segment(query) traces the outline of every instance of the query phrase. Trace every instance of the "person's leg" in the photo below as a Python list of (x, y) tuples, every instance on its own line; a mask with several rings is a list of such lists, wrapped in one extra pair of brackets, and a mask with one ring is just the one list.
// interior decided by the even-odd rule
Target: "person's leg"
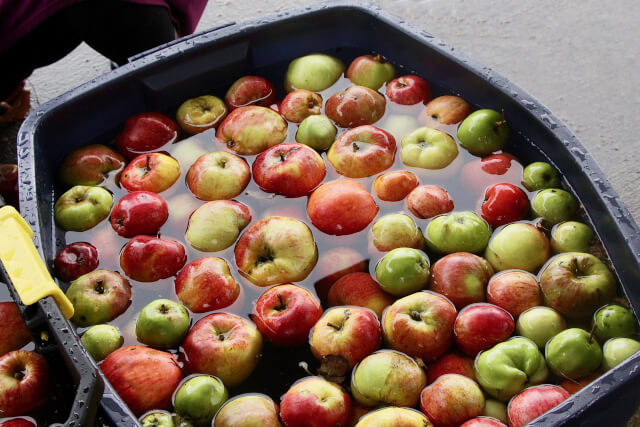
[(136, 54), (176, 39), (176, 31), (167, 9), (163, 7), (129, 3), (124, 1), (104, 0), (99, 2), (92, 2), (97, 5), (92, 8), (92, 14), (91, 25), (87, 26), (84, 40), (93, 48), (119, 65), (126, 63), (128, 58)]

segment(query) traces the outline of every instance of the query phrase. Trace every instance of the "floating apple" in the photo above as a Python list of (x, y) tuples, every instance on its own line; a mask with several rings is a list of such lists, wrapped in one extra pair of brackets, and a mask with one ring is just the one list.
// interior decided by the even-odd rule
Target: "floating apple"
[(548, 163), (544, 162), (535, 162), (526, 166), (523, 171), (522, 180), (522, 184), (530, 191), (536, 191), (551, 188), (558, 188), (560, 185), (560, 179), (558, 173), (555, 168)]
[(327, 116), (321, 115), (311, 115), (301, 121), (295, 136), (297, 142), (303, 144), (307, 145), (316, 150), (320, 151), (328, 149), (334, 141), (337, 133), (337, 130), (335, 126)]
[(11, 351), (18, 350), (27, 344), (31, 340), (31, 336), (25, 324), (15, 303), (13, 302), (0, 302), (0, 322), (3, 326), (0, 330), (0, 356), (1, 356)]
[(459, 426), (462, 427), (506, 427), (506, 425), (497, 419), (493, 417), (485, 416), (481, 416), (479, 417), (471, 418)]
[(275, 90), (272, 84), (265, 78), (258, 76), (244, 76), (235, 81), (227, 91), (225, 97), (226, 106), (232, 111), (240, 107), (252, 105), (267, 107), (275, 103)]
[(143, 234), (155, 235), (168, 218), (169, 213), (167, 204), (163, 198), (155, 193), (147, 191), (135, 191), (122, 197), (115, 205), (112, 211), (110, 219), (111, 226), (118, 235), (128, 238)]
[(486, 109), (482, 109), (474, 112), (465, 118), (458, 128), (457, 135), (461, 145), (474, 155), (483, 156), (490, 154), (503, 148), (509, 137), (509, 127), (504, 117), (504, 112), (500, 113), (494, 110)]
[(368, 413), (360, 418), (355, 427), (376, 427), (380, 426), (397, 427), (431, 427), (432, 425), (428, 419), (421, 413), (415, 409), (396, 407), (386, 407)]
[(136, 345), (121, 348), (110, 354), (99, 367), (111, 385), (133, 413), (138, 416), (152, 409), (164, 409), (170, 406), (172, 394), (182, 380), (182, 372), (176, 357), (170, 353)]
[(175, 280), (175, 287), (176, 295), (185, 306), (194, 313), (201, 313), (224, 308), (234, 303), (240, 294), (240, 286), (230, 273), (229, 267), (224, 259), (215, 257), (203, 257), (188, 263), (178, 274)]
[(171, 300), (165, 299), (156, 299), (145, 306), (140, 312), (137, 318), (136, 325), (136, 336), (139, 342), (155, 348), (165, 349), (177, 347), (185, 336), (190, 326), (190, 319), (187, 310), (181, 305)]
[(216, 135), (217, 139), (231, 150), (242, 155), (251, 155), (258, 154), (267, 149), (284, 141), (287, 135), (287, 123), (280, 114), (268, 108), (253, 105), (238, 108), (231, 112), (218, 127)]
[(101, 361), (114, 351), (121, 347), (124, 342), (124, 339), (118, 328), (112, 325), (102, 324), (90, 327), (82, 336), (80, 340), (93, 359), (97, 362)]
[(542, 231), (532, 224), (521, 222), (507, 224), (505, 227), (496, 231), (489, 242), (485, 252), (485, 258), (491, 263), (495, 270), (500, 271), (511, 269), (520, 269), (530, 272), (534, 272), (547, 261), (550, 253), (550, 245), (546, 236)]
[(295, 123), (300, 123), (306, 118), (312, 115), (319, 115), (322, 111), (322, 98), (320, 95), (305, 89), (297, 89), (287, 94), (280, 104), (280, 114), (289, 121)]
[(380, 54), (376, 55), (363, 55), (354, 59), (349, 66), (346, 72), (346, 77), (352, 82), (357, 85), (364, 86), (374, 90), (377, 90), (385, 84), (393, 79), (395, 72), (393, 65), (385, 60)]
[(327, 101), (325, 107), (325, 114), (339, 126), (344, 128), (348, 128), (365, 125), (369, 125), (374, 123), (381, 119), (384, 114), (386, 106), (386, 101), (383, 95), (373, 90), (363, 86), (351, 86), (344, 91), (332, 95)]
[(251, 171), (246, 161), (238, 156), (231, 153), (220, 151), (205, 154), (199, 157), (187, 172), (186, 182), (189, 189), (196, 197), (202, 200), (213, 200), (230, 199), (237, 196), (245, 189), (251, 178)]
[(378, 251), (389, 251), (398, 248), (410, 248), (423, 249), (424, 245), (424, 237), (411, 217), (403, 214), (390, 214), (382, 217), (375, 222), (371, 228), (372, 242)]
[(610, 304), (600, 308), (595, 312), (592, 324), (595, 328), (595, 335), (602, 344), (609, 339), (620, 337), (631, 337), (636, 331), (636, 321), (632, 310), (628, 308), (615, 304)]
[(311, 231), (307, 225), (300, 221), (292, 218), (274, 216), (259, 221), (253, 224), (243, 233), (235, 247), (235, 261), (240, 273), (259, 286), (263, 286), (304, 280), (314, 267), (317, 259), (317, 248)]
[(346, 392), (338, 385), (319, 377), (306, 377), (295, 383), (282, 397), (280, 405), (280, 416), (285, 426), (292, 427), (302, 427), (307, 426), (311, 427), (330, 426), (347, 426), (351, 411), (351, 400)]
[(324, 54), (310, 54), (291, 61), (286, 72), (284, 86), (288, 93), (296, 89), (306, 89), (316, 93), (322, 91), (333, 85), (340, 77), (345, 69), (344, 64), (337, 58)]
[(231, 200), (216, 200), (204, 204), (194, 211), (189, 218), (187, 230), (185, 236), (187, 241), (195, 248), (201, 251), (208, 252), (215, 252), (223, 250), (229, 247), (235, 243), (242, 230), (248, 225), (251, 220), (251, 214), (249, 208), (242, 203)]
[(373, 188), (379, 199), (386, 201), (398, 201), (402, 200), (416, 188), (419, 184), (417, 177), (413, 173), (406, 171), (393, 171), (378, 176), (374, 181)]
[(595, 235), (592, 229), (588, 225), (575, 221), (567, 221), (556, 224), (551, 231), (551, 237), (550, 242), (554, 253), (573, 252), (588, 252)]
[(485, 288), (494, 271), (489, 262), (483, 258), (467, 252), (456, 252), (441, 258), (432, 266), (431, 273), (431, 279), (429, 288), (433, 291), (443, 295), (453, 302), (458, 310), (470, 304), (485, 301)]
[(557, 375), (564, 378), (577, 379), (592, 373), (601, 365), (603, 355), (601, 348), (594, 336), (585, 330), (578, 328), (570, 328), (559, 333), (549, 340), (545, 348), (545, 356), (550, 369)]
[(327, 154), (327, 159), (336, 169), (342, 175), (352, 178), (361, 178), (374, 175), (387, 169), (394, 163), (396, 144), (394, 137), (384, 130), (374, 126), (366, 126), (359, 126), (349, 130), (340, 135), (330, 148)]
[(470, 357), (454, 353), (447, 353), (442, 356), (432, 363), (428, 365), (426, 370), (427, 378), (427, 385), (432, 383), (441, 376), (447, 374), (457, 374), (465, 376), (475, 381), (474, 360)]
[(345, 275), (336, 280), (331, 287), (328, 294), (328, 302), (330, 307), (346, 305), (350, 305), (368, 308), (374, 312), (380, 319), (384, 309), (393, 303), (393, 298), (382, 290), (377, 282), (372, 278), (370, 274), (363, 272), (353, 272)]
[(118, 153), (106, 146), (97, 144), (82, 147), (75, 150), (66, 156), (59, 167), (60, 177), (63, 183), (73, 186), (78, 185), (100, 185), (112, 172), (113, 174), (125, 166), (125, 159)]
[(83, 186), (77, 185), (61, 195), (54, 205), (54, 218), (57, 225), (66, 231), (85, 231), (93, 227), (109, 216), (110, 211), (113, 203), (113, 198), (110, 192), (100, 187)]
[(485, 405), (485, 399), (482, 391), (475, 381), (464, 376), (456, 374), (447, 374), (438, 378), (435, 382), (428, 386), (421, 392), (420, 401), (420, 405), (422, 412), (426, 414), (430, 421), (439, 426), (451, 426), (458, 425), (471, 418), (482, 415)]
[(186, 367), (191, 371), (215, 376), (221, 379), (226, 386), (231, 387), (239, 385), (252, 373), (258, 362), (262, 351), (262, 336), (254, 324), (250, 321), (236, 315), (225, 313), (213, 313), (199, 320), (191, 329), (182, 344), (182, 350)]
[(142, 427), (176, 427), (172, 416), (169, 412), (161, 410), (152, 410), (145, 413), (141, 416), (139, 420)]
[(462, 169), (460, 175), (460, 183), (474, 191), (474, 196), (482, 197), (490, 186), (497, 184), (504, 183), (510, 184), (519, 188), (523, 167), (519, 160), (512, 155), (503, 152), (489, 155), (477, 160), (466, 163)]
[(392, 295), (399, 296), (405, 296), (425, 288), (429, 281), (430, 269), (428, 258), (420, 251), (410, 248), (401, 247), (390, 251), (378, 262), (375, 269), (376, 275), (376, 279), (384, 291)]
[(401, 158), (404, 164), (408, 166), (429, 169), (442, 169), (448, 166), (458, 156), (458, 149), (456, 144), (452, 137), (441, 131), (427, 127), (421, 127), (403, 138), (401, 142)]
[(355, 233), (364, 229), (371, 222), (378, 212), (378, 207), (371, 196), (361, 184), (355, 181), (341, 179), (324, 183), (313, 192), (309, 198), (307, 206), (308, 215), (314, 225), (322, 232), (333, 235), (343, 235)]
[(432, 185), (425, 185), (414, 188), (409, 194), (407, 198), (407, 207), (413, 215), (421, 219), (425, 219), (430, 218), (450, 212), (454, 209), (454, 203), (447, 192), (443, 188)]
[(259, 155), (255, 160), (252, 167), (253, 179), (264, 192), (280, 194), (286, 197), (298, 197), (307, 195), (322, 182), (326, 174), (326, 168), (323, 160), (317, 152), (308, 146), (297, 143), (283, 143), (270, 148)]
[(147, 153), (152, 152), (167, 144), (175, 142), (179, 133), (178, 125), (170, 118), (162, 114), (154, 112), (147, 112), (132, 116), (126, 122), (124, 128), (117, 137), (116, 141), (118, 149), (126, 158), (130, 160), (143, 153)]
[(448, 125), (458, 123), (465, 119), (471, 112), (471, 106), (463, 99), (461, 97), (449, 95), (444, 95), (433, 99), (427, 104), (425, 110), (426, 116), (442, 124)]
[(299, 346), (308, 342), (310, 331), (322, 315), (322, 308), (318, 300), (307, 289), (291, 284), (285, 284), (271, 288), (261, 295), (255, 303), (251, 317), (264, 338), (278, 346), (289, 347)]
[(414, 105), (420, 103), (425, 103), (431, 99), (431, 86), (423, 79), (414, 75), (405, 75), (392, 80), (386, 85), (386, 96), (393, 102), (403, 105)]
[(89, 326), (109, 322), (124, 312), (131, 303), (131, 287), (127, 279), (116, 272), (105, 270), (95, 270), (74, 280), (67, 290), (66, 295), (74, 306), (74, 314), (71, 320), (79, 326)]
[(508, 407), (509, 426), (516, 427), (521, 427), (537, 418), (539, 416), (548, 411), (570, 397), (569, 393), (561, 387), (549, 384), (545, 384), (528, 388), (520, 393), (511, 400)]
[(54, 261), (55, 276), (64, 281), (70, 282), (87, 273), (94, 270), (98, 267), (98, 251), (92, 244), (85, 242), (75, 242), (65, 246), (59, 251)]
[(492, 227), (496, 228), (502, 225), (523, 219), (529, 210), (529, 199), (522, 189), (508, 183), (499, 183), (493, 185), (486, 190), (485, 194), (485, 198), (481, 206), (481, 215)]
[(464, 352), (472, 356), (477, 355), (480, 351), (487, 350), (497, 344), (504, 341), (511, 336), (515, 328), (515, 323), (513, 317), (505, 310), (495, 305), (484, 303), (477, 303), (468, 306), (459, 312), (454, 325), (455, 342), (458, 348)]
[(192, 375), (184, 380), (176, 390), (173, 396), (172, 401), (175, 412), (179, 415), (199, 426), (203, 425), (211, 426), (213, 419), (217, 412), (229, 398), (228, 392), (225, 386), (218, 378), (207, 375)]
[(487, 286), (487, 302), (494, 304), (506, 310), (515, 318), (527, 309), (541, 305), (542, 297), (540, 287), (536, 278), (533, 274), (527, 272), (515, 270), (501, 272), (491, 277)]
[(49, 399), (50, 377), (49, 368), (46, 359), (41, 355), (32, 351), (16, 350), (5, 354), (0, 357), (0, 416), (5, 417), (24, 415), (41, 407)]
[(475, 253), (482, 251), (488, 244), (491, 233), (488, 224), (472, 212), (464, 211), (466, 212), (454, 212), (436, 217), (430, 222), (425, 231), (425, 237), (427, 245), (431, 250), (440, 253), (468, 252)]
[[(369, 260), (364, 258), (361, 253), (353, 249), (345, 247), (332, 248), (320, 254), (317, 264), (314, 270), (318, 278), (314, 285), (317, 295), (322, 301), (326, 301), (331, 286), (340, 278), (350, 273), (359, 272), (367, 272)], [(358, 305), (360, 304), (339, 304), (337, 305)]]
[(457, 313), (453, 303), (438, 294), (428, 291), (421, 291), (397, 300), (383, 314), (382, 323), (385, 340), (391, 348), (404, 352), (411, 356), (420, 358), (426, 362), (434, 360), (444, 354), (453, 342), (453, 328)]
[(587, 253), (572, 252), (558, 255), (551, 259), (539, 274), (539, 279), (544, 298), (545, 304), (570, 318), (580, 318), (592, 315), (597, 308), (608, 303), (615, 296), (616, 288), (615, 278), (607, 266), (600, 260), (594, 256)]
[(182, 130), (190, 134), (197, 134), (209, 129), (217, 127), (226, 116), (228, 112), (227, 106), (220, 98), (210, 95), (204, 95), (198, 97), (189, 99), (181, 104), (176, 113), (176, 119)]
[(540, 306), (528, 309), (519, 315), (516, 325), (517, 334), (530, 339), (537, 344), (540, 349), (544, 349), (549, 340), (562, 331), (566, 329), (566, 323), (563, 317), (557, 311), (548, 307)]
[(547, 223), (551, 225), (570, 220), (579, 208), (578, 202), (572, 194), (564, 190), (555, 188), (551, 188), (542, 190), (535, 195), (532, 201), (531, 206), (534, 215), (541, 218)]
[(212, 427), (225, 427), (229, 426), (242, 427), (252, 427), (256, 426), (265, 427), (282, 427), (278, 417), (279, 408), (267, 395), (250, 393), (252, 394), (241, 394), (227, 401), (220, 409), (213, 420)]
[(608, 370), (612, 369), (637, 352), (640, 351), (640, 342), (634, 339), (621, 337), (623, 338), (614, 338), (607, 341), (603, 347), (603, 354), (602, 367), (604, 370)]
[(176, 160), (166, 154), (158, 153), (148, 153), (134, 158), (124, 169), (120, 178), (120, 185), (130, 191), (148, 191), (158, 193), (165, 191), (169, 188), (176, 182), (180, 175), (180, 166)]
[(176, 275), (185, 263), (187, 258), (184, 246), (180, 243), (176, 241), (143, 235), (132, 238), (124, 247), (120, 255), (120, 266), (128, 277), (134, 280), (142, 282), (153, 282), (157, 280), (167, 278)]

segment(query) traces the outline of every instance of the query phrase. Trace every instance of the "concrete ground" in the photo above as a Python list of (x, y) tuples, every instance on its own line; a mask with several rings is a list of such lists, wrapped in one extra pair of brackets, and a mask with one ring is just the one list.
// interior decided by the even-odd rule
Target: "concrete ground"
[[(546, 0), (511, 2), (495, 0), (372, 0), (388, 11), (436, 35), (458, 49), (483, 62), (523, 88), (547, 106), (574, 131), (604, 171), (628, 208), (636, 222), (640, 224), (640, 198), (637, 192), (640, 179), (640, 155), (634, 126), (640, 113), (640, 73), (636, 72), (639, 65), (640, 3), (636, 0), (618, 0), (611, 2), (588, 0), (565, 2)], [(56, 64), (37, 70), (29, 80), (34, 104), (41, 103), (109, 70), (109, 62), (85, 45), (81, 46)], [(209, 3), (197, 31), (232, 21), (240, 22), (266, 14), (314, 3), (308, 0), (216, 0)]]

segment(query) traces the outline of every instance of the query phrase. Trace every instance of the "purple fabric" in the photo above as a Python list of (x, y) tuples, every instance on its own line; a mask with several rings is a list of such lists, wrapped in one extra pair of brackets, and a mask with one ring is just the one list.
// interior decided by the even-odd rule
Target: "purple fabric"
[[(73, 4), (78, 3), (85, 0), (0, 0), (0, 53), (14, 44), (45, 20), (60, 10)], [(132, 3), (160, 6), (168, 8), (177, 30), (179, 36), (183, 36), (193, 32), (207, 4), (207, 0), (123, 0)]]

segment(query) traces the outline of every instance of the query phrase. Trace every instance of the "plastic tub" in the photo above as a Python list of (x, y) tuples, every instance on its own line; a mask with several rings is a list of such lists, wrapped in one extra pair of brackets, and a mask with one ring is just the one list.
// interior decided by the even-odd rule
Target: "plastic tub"
[[(514, 135), (506, 150), (530, 161), (541, 160), (550, 162), (564, 175), (565, 183), (580, 200), (611, 260), (617, 276), (636, 314), (640, 314), (640, 291), (634, 286), (640, 274), (640, 234), (636, 225), (603, 174), (582, 145), (566, 126), (540, 103), (514, 84), (446, 44), (426, 31), (413, 27), (373, 6), (349, 1), (319, 5), (271, 16), (242, 24), (231, 24), (184, 39), (135, 57), (132, 62), (81, 86), (41, 106), (27, 118), (19, 132), (18, 149), (20, 172), (21, 212), (34, 230), (36, 243), (49, 264), (63, 243), (61, 234), (53, 224), (53, 207), (56, 195), (55, 174), (57, 166), (68, 151), (93, 142), (104, 141), (114, 136), (129, 116), (144, 111), (165, 111), (206, 90), (226, 87), (237, 77), (258, 68), (278, 67), (296, 57), (315, 51), (329, 52), (339, 57), (348, 52), (381, 52), (394, 64), (401, 64), (406, 72), (413, 71), (446, 90), (461, 95), (472, 104), (506, 111)], [(640, 353), (635, 355), (536, 421), (549, 426), (578, 423), (586, 425), (617, 424), (628, 418), (637, 408), (640, 397), (634, 389), (640, 384)], [(121, 425), (128, 411), (120, 407), (116, 396), (103, 400), (102, 407)]]

